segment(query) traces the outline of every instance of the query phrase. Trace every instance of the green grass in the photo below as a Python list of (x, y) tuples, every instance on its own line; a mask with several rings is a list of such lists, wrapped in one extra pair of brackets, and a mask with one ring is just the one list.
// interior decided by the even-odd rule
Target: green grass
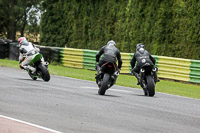
[(19, 68), (19, 63), (16, 61), (8, 60), (4, 59), (0, 59), (0, 66), (3, 67), (10, 67)]
[[(156, 85), (156, 92), (160, 92), (177, 95), (200, 99), (200, 87), (199, 85), (189, 84), (177, 82), (162, 80)], [(92, 71), (84, 69), (80, 69), (70, 68), (59, 65), (49, 65), (49, 70), (51, 74), (56, 75), (69, 77), (86, 80), (95, 81), (94, 77), (96, 72), (97, 71)], [(141, 87), (137, 86), (136, 83), (137, 83), (135, 77), (128, 75), (124, 75), (120, 74), (116, 83), (118, 85), (136, 88), (140, 88), (141, 90)], [(19, 68), (19, 64), (17, 61), (13, 61), (4, 59), (0, 59), (0, 66), (3, 67), (10, 67)]]

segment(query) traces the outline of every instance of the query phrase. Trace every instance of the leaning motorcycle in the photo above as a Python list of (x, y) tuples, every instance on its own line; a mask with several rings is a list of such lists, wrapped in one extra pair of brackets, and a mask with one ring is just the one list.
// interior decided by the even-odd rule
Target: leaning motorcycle
[(50, 63), (42, 61), (43, 57), (42, 54), (38, 53), (36, 54), (34, 54), (30, 63), (29, 64), (30, 66), (36, 68), (36, 72), (32, 73), (31, 70), (27, 69), (27, 71), (30, 77), (34, 80), (37, 80), (35, 79), (40, 78), (47, 82), (50, 80), (50, 75), (48, 69), (48, 64)]
[(155, 75), (157, 71), (157, 68), (152, 65), (148, 64), (150, 63), (146, 63), (141, 67), (140, 71), (139, 76), (140, 74), (140, 85), (143, 89), (144, 93), (146, 96), (151, 96), (152, 98), (155, 94), (155, 83), (156, 85), (155, 76), (157, 75)]
[(111, 62), (108, 62), (104, 64), (101, 67), (101, 73), (98, 77), (97, 79), (96, 77), (96, 82), (99, 88), (98, 93), (100, 95), (104, 95), (107, 89), (108, 89), (115, 84), (116, 81), (119, 74), (119, 70), (117, 70), (115, 64)]

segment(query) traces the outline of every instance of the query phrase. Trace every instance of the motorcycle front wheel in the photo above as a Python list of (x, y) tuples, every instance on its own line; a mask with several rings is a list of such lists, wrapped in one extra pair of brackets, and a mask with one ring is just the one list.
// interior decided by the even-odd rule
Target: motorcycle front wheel
[(36, 78), (38, 77), (33, 76), (30, 71), (29, 73), (28, 71), (29, 76), (34, 80), (38, 79)]
[(105, 72), (102, 83), (98, 91), (99, 96), (100, 95), (104, 95), (106, 91), (108, 88), (108, 84), (110, 77), (110, 75), (106, 73)]

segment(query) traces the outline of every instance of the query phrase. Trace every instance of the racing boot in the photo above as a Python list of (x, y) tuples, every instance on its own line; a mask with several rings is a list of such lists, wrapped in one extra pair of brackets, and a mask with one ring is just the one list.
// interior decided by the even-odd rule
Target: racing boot
[(96, 75), (95, 78), (96, 79), (98, 79), (100, 76), (102, 72), (101, 73), (100, 66), (98, 65), (96, 65), (97, 74), (94, 75)]
[(157, 74), (156, 72), (154, 76), (155, 80), (154, 78), (155, 82), (160, 82), (160, 79), (158, 79)]
[(157, 74), (158, 68), (156, 66), (154, 70), (153, 69), (153, 74), (155, 83), (160, 81), (158, 78)]
[(133, 73), (137, 79), (138, 82), (137, 85), (140, 85), (140, 77), (138, 73), (135, 72)]
[(36, 68), (35, 68), (31, 66), (24, 66), (25, 71), (26, 70), (30, 70), (32, 74), (36, 72)]
[(24, 65), (23, 67), (21, 63), (20, 66), (20, 68), (26, 70), (24, 67)]

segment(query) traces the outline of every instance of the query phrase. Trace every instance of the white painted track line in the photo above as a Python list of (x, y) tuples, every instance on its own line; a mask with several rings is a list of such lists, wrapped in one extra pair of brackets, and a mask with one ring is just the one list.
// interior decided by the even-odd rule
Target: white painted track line
[[(7, 119), (12, 121), (17, 122), (30, 126), (44, 130), (54, 133), (63, 133), (59, 131), (58, 131), (48, 128), (41, 126), (31, 123), (20, 120), (13, 118), (2, 115), (0, 115), (1, 118)], [(31, 131), (30, 130), (30, 132), (31, 132)]]

